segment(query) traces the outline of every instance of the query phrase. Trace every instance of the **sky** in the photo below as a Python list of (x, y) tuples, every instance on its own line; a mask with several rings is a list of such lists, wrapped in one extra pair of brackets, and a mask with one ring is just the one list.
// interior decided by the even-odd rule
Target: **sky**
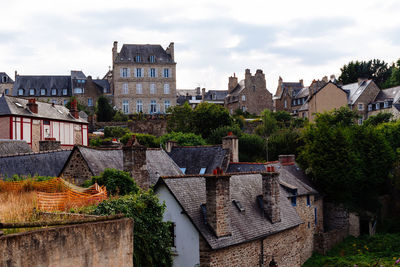
[(356, 1), (352, 0), (322, 1), (313, 0), (293, 1), (286, 0), (270, 1), (199, 0), (195, 1), (162, 0), (142, 1), (133, 0), (93, 1), (34, 0), (10, 1), (0, 0), (2, 8), (0, 35), (0, 71), (6, 71), (13, 79), (15, 70), (22, 75), (66, 75), (72, 70), (81, 70), (87, 75), (102, 78), (111, 65), (111, 50), (114, 41), (118, 41), (119, 50), (124, 43), (137, 44), (161, 44), (165, 49), (171, 41), (175, 43), (175, 60), (177, 64), (177, 89), (193, 89), (199, 86), (208, 89), (226, 90), (229, 76), (234, 74), (243, 80), (246, 67), (254, 74), (257, 69), (262, 69), (266, 76), (268, 91), (275, 93), (279, 76), (285, 81), (293, 82), (303, 79), (306, 86), (314, 79), (320, 79), (324, 76), (340, 75), (340, 67), (352, 60), (366, 60), (378, 58), (390, 63), (400, 59), (400, 0), (372, 0)]

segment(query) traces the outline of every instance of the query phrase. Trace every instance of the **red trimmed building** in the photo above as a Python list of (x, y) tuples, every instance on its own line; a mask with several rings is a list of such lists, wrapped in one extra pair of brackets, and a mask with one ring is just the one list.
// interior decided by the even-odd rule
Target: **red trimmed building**
[(88, 146), (88, 122), (80, 117), (76, 105), (76, 101), (72, 103), (71, 111), (63, 106), (48, 103), (36, 102), (34, 98), (28, 100), (4, 95), (0, 97), (0, 139), (21, 140), (25, 140), (31, 147), (34, 152), (39, 151), (39, 141), (48, 139), (60, 141), (62, 149), (76, 145)]

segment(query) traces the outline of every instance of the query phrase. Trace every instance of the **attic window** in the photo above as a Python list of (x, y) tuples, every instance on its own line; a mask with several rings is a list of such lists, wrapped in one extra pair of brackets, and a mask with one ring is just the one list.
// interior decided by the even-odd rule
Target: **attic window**
[(20, 96), (24, 94), (24, 90), (22, 89), (18, 89), (18, 95)]
[(155, 61), (155, 57), (156, 56), (152, 55), (149, 57), (149, 61), (152, 63), (156, 62)]
[(140, 55), (136, 55), (136, 59), (135, 57), (136, 61), (137, 62), (141, 62), (141, 56)]
[(236, 200), (232, 200), (232, 201), (235, 205), (237, 209), (241, 212), (245, 211), (245, 210), (240, 202), (241, 201)]
[(292, 206), (297, 206), (297, 198), (298, 197), (294, 196), (292, 197), (291, 198), (291, 202)]
[(263, 196), (262, 195), (258, 195), (257, 198), (257, 202), (261, 210), (263, 210), (264, 207), (263, 202)]
[(120, 60), (123, 61), (123, 58), (121, 56)]
[(23, 107), (20, 103), (16, 102), (15, 101), (15, 105), (18, 107), (22, 108)]
[(183, 174), (185, 174), (186, 170), (186, 168), (180, 168)]
[(205, 174), (206, 170), (206, 168), (201, 168), (199, 174), (202, 174), (200, 175)]
[(200, 206), (202, 214), (203, 219), (203, 223), (206, 224), (207, 224), (207, 215), (206, 204), (201, 204)]

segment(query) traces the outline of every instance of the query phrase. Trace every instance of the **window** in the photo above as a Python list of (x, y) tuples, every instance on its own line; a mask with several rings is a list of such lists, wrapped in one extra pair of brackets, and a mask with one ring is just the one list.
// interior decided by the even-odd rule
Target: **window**
[(257, 91), (256, 90), (256, 86), (252, 86), (253, 92)]
[(171, 242), (170, 246), (172, 247), (176, 247), (175, 241), (176, 239), (175, 229), (176, 227), (175, 223), (171, 222), (170, 223), (169, 230), (171, 238)]
[(51, 95), (57, 95), (57, 90), (55, 89), (51, 89)]
[(164, 94), (169, 94), (170, 93), (170, 89), (169, 84), (164, 84)]
[(143, 111), (143, 105), (142, 100), (137, 100), (136, 103), (136, 112), (138, 113), (142, 113)]
[(5, 89), (4, 93), (7, 95), (9, 94), (9, 89)]
[(123, 83), (122, 86), (122, 94), (128, 94), (129, 93), (128, 84), (129, 83)]
[(64, 100), (64, 105), (65, 107), (68, 102), (68, 100)]
[(284, 103), (284, 108), (287, 108), (287, 100), (285, 98)]
[(242, 111), (245, 112), (246, 112), (246, 106), (242, 106)]
[(5, 83), (7, 82), (7, 77), (5, 76), (2, 77), (2, 82)]
[(136, 62), (141, 62), (141, 56), (140, 55), (136, 55), (135, 60), (136, 58)]
[(200, 175), (205, 174), (206, 168), (201, 168), (199, 174), (202, 174)]
[(171, 104), (170, 106), (170, 100), (165, 100), (164, 103), (165, 112), (168, 112), (166, 111), (170, 108)]
[(307, 202), (306, 204), (307, 206), (311, 206), (311, 204), (310, 195), (307, 195), (307, 200), (306, 198)]
[(168, 78), (169, 76), (169, 69), (165, 68), (164, 68), (163, 72), (163, 76), (164, 78)]
[(156, 113), (157, 111), (157, 109), (156, 100), (151, 100), (150, 107), (150, 113)]
[(41, 97), (42, 96), (46, 95), (46, 89), (41, 89), (40, 92)]
[(18, 95), (20, 96), (24, 94), (24, 90), (22, 89), (18, 89)]
[(375, 105), (375, 109), (378, 110), (380, 109), (380, 103), (376, 103)]
[(92, 98), (88, 98), (88, 107), (92, 107), (93, 105), (93, 99)]
[(35, 95), (35, 89), (30, 89), (29, 92), (30, 97), (31, 96)]
[(369, 104), (368, 107), (368, 111), (372, 111), (372, 104)]
[(180, 168), (180, 170), (181, 170), (184, 175), (186, 171), (186, 168)]
[(150, 55), (149, 60), (152, 64), (153, 63), (155, 62), (155, 56), (154, 55)]
[(244, 95), (242, 95), (242, 101), (246, 101), (246, 96)]
[(215, 100), (216, 100), (216, 94), (212, 94), (212, 99)]
[(136, 68), (136, 77), (144, 77), (142, 76), (143, 72), (142, 74), (142, 68)]
[(62, 93), (64, 96), (67, 95), (67, 89), (62, 89)]
[(142, 88), (142, 84), (136, 84), (136, 94), (142, 94), (143, 93)]
[(359, 118), (358, 121), (358, 125), (362, 125), (363, 123), (363, 118)]
[(358, 105), (358, 109), (359, 111), (363, 111), (364, 110), (364, 106), (363, 103), (359, 103)]
[(388, 108), (389, 106), (389, 105), (388, 101), (384, 101), (384, 108)]
[(127, 76), (128, 78), (128, 68), (123, 68), (122, 71), (122, 77), (126, 78)]
[(297, 206), (297, 198), (298, 197), (294, 196), (292, 197), (291, 198), (291, 202), (292, 206)]
[(83, 93), (83, 89), (81, 88), (74, 88), (74, 94), (82, 94)]
[(317, 225), (317, 208), (315, 208), (314, 211), (315, 221), (315, 225)]
[(152, 78), (156, 77), (156, 69), (154, 68), (150, 68), (150, 77), (154, 77)]
[(52, 104), (57, 104), (57, 100), (55, 99), (53, 99), (51, 100)]
[(122, 109), (124, 114), (128, 114), (129, 112), (129, 101), (127, 100), (123, 100), (122, 103)]
[(156, 93), (156, 89), (155, 84), (150, 84), (150, 94), (155, 94)]

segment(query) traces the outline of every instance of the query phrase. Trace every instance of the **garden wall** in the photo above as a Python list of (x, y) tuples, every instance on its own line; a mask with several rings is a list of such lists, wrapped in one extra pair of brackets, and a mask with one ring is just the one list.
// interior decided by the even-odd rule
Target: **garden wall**
[(80, 266), (133, 266), (133, 220), (126, 218), (121, 219), (72, 225), (53, 228), (48, 228), (15, 234), (0, 236), (0, 266), (69, 266), (73, 267)]
[(343, 241), (349, 234), (349, 229), (347, 228), (344, 228), (340, 229), (335, 229), (328, 232), (315, 234), (314, 237), (314, 250), (320, 254), (324, 254), (337, 244), (343, 242)]
[(140, 120), (135, 120), (128, 122), (96, 122), (94, 128), (99, 129), (99, 128), (103, 128), (107, 126), (124, 126), (128, 127), (130, 131), (134, 133), (138, 133), (149, 134), (157, 136), (161, 136), (167, 133), (167, 119), (165, 118), (146, 118), (148, 119)]

